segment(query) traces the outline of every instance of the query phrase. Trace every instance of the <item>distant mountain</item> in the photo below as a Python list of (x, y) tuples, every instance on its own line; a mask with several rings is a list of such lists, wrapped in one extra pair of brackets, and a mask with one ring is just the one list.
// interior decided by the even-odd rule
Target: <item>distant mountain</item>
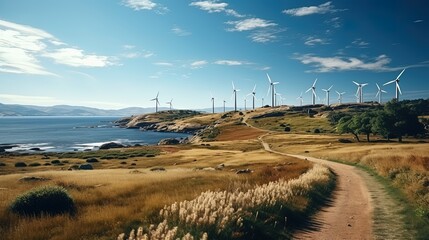
[[(87, 107), (79, 106), (59, 105), (48, 107), (27, 105), (5, 104), (0, 104), (0, 116), (128, 116), (142, 114), (146, 113), (155, 112), (155, 108), (145, 108), (133, 107), (115, 110), (107, 110)], [(167, 110), (167, 108), (159, 108), (159, 110)]]

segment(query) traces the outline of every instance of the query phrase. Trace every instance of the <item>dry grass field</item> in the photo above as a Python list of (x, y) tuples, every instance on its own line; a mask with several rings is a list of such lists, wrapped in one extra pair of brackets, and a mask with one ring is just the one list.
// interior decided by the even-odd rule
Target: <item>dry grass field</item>
[[(243, 190), (281, 178), (289, 179), (294, 178), (307, 171), (311, 164), (307, 162), (266, 153), (262, 150), (243, 151), (239, 148), (247, 149), (246, 144), (234, 144), (230, 142), (224, 146), (164, 147), (159, 149), (161, 154), (154, 157), (132, 157), (125, 159), (99, 159), (98, 163), (93, 164), (95, 170), (86, 170), (70, 171), (66, 170), (71, 165), (84, 163), (83, 158), (60, 158), (63, 165), (57, 166), (53, 165), (45, 166), (17, 168), (12, 165), (16, 162), (21, 161), (28, 163), (36, 162), (45, 163), (57, 158), (43, 159), (43, 156), (36, 155), (0, 158), (0, 162), (4, 163), (0, 177), (0, 236), (4, 239), (109, 239), (121, 232), (128, 232), (139, 225), (150, 222), (163, 206), (178, 201), (189, 200), (208, 190)], [(77, 206), (77, 215), (72, 217), (68, 216), (45, 216), (38, 218), (19, 217), (9, 212), (8, 207), (12, 200), (21, 193), (40, 185), (57, 185), (65, 187), (74, 199)], [(136, 151), (136, 149), (122, 149), (124, 150), (103, 151), (103, 156), (116, 154)], [(28, 176), (45, 178), (45, 181), (22, 181), (21, 178)], [(250, 174), (236, 174), (237, 169), (248, 169), (255, 171)], [(155, 167), (164, 168), (166, 171), (150, 171)], [(220, 164), (225, 164), (221, 169), (215, 170)]]
[(374, 170), (380, 175), (392, 181), (394, 185), (403, 191), (413, 203), (417, 205), (418, 214), (424, 216), (429, 217), (429, 143), (421, 142), (414, 140), (408, 140), (403, 143), (393, 142), (360, 142), (342, 143), (338, 141), (346, 136), (335, 135), (302, 135), (298, 134), (278, 135), (273, 134), (264, 139), (273, 147), (271, 148), (284, 152), (312, 156), (330, 160), (335, 160), (357, 164), (369, 167)]

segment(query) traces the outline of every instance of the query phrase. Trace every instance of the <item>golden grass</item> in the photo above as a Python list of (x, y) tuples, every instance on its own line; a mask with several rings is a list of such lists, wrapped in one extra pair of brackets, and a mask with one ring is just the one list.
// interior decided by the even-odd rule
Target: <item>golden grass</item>
[(216, 138), (217, 141), (222, 141), (241, 140), (246, 140), (255, 139), (259, 136), (265, 133), (264, 131), (246, 126), (247, 125), (227, 125), (219, 128), (220, 133)]
[[(67, 158), (68, 164), (61, 166), (45, 166), (20, 169), (13, 167), (13, 162), (20, 161), (30, 162), (35, 161), (39, 162), (53, 160), (42, 160), (40, 156), (3, 157), (0, 161), (8, 164), (0, 177), (0, 236), (4, 239), (111, 239), (120, 232), (128, 231), (139, 224), (151, 222), (159, 209), (174, 202), (192, 199), (204, 191), (211, 190), (233, 190), (239, 188), (244, 189), (282, 177), (288, 179), (297, 177), (311, 167), (310, 163), (291, 158), (284, 157), (266, 153), (262, 150), (248, 151), (241, 151), (239, 147), (232, 149), (224, 149), (221, 141), (218, 146), (203, 147), (199, 146), (189, 147), (163, 147), (164, 153), (155, 157), (138, 157), (127, 159), (120, 159), (102, 160), (94, 164), (95, 170), (89, 171), (68, 171), (60, 169), (73, 164), (85, 162), (81, 159)], [(13, 199), (18, 195), (37, 186), (46, 185), (63, 185), (74, 198), (78, 211), (76, 217), (62, 216), (51, 217), (47, 216), (35, 219), (22, 218), (8, 212), (7, 208)], [(32, 176), (48, 178), (52, 180), (41, 182), (22, 182), (18, 180), (24, 176)], [(255, 171), (251, 174), (237, 175), (235, 170), (249, 168)], [(155, 172), (148, 170), (154, 166), (164, 167), (166, 172)], [(220, 164), (226, 165), (222, 170), (213, 170)], [(245, 142), (237, 145), (246, 148)], [(272, 170), (279, 165), (284, 167), (280, 169)], [(225, 146), (231, 145), (231, 142), (223, 142)], [(254, 142), (255, 148), (258, 142)], [(135, 162), (135, 166), (130, 165)]]
[(318, 135), (303, 135), (295, 134), (281, 135), (279, 134), (266, 137), (265, 140), (271, 145), (273, 149), (284, 152), (307, 155), (332, 160), (338, 160), (367, 166), (375, 170), (378, 174), (391, 180), (396, 186), (404, 191), (412, 202), (418, 205), (421, 210), (423, 215), (429, 216), (429, 143), (419, 143), (414, 140), (410, 140), (406, 143), (390, 142), (381, 142), (341, 143), (337, 140), (345, 136), (333, 135), (328, 136)]

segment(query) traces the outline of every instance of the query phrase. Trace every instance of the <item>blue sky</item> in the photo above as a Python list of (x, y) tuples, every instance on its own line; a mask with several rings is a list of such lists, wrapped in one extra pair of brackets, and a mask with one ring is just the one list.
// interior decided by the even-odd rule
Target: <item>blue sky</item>
[[(325, 96), (321, 89), (333, 85), (330, 102), (336, 102), (337, 96), (334, 91), (345, 92), (342, 102), (355, 102), (356, 87), (351, 81), (370, 84), (364, 88), (364, 101), (376, 100), (376, 82), (380, 85), (396, 78), (403, 68), (407, 68), (401, 78), (402, 99), (429, 98), (429, 3), (423, 0), (407, 1), (339, 1), (239, 0), (218, 1), (176, 0), (79, 0), (67, 1), (47, 0), (41, 1), (1, 0), (0, 8), (0, 103), (47, 105), (67, 104), (113, 109), (133, 106), (144, 107), (153, 107), (154, 103), (149, 100), (155, 97), (158, 91), (161, 104), (165, 107), (172, 97), (174, 108), (207, 108), (211, 106), (211, 93), (215, 98), (216, 106), (222, 106), (222, 101), (226, 100), (228, 106), (233, 106), (231, 81), (241, 90), (238, 94), (238, 104), (243, 105), (245, 96), (256, 86), (257, 105), (261, 105), (261, 97), (268, 103), (268, 73), (273, 81), (281, 82), (276, 89), (284, 98), (283, 104), (299, 105), (297, 98), (311, 86), (315, 78), (319, 79), (316, 86), (317, 94), (322, 102)], [(383, 95), (384, 101), (394, 97), (394, 85), (383, 86), (388, 93)], [(303, 93), (304, 104), (311, 103), (311, 93)]]

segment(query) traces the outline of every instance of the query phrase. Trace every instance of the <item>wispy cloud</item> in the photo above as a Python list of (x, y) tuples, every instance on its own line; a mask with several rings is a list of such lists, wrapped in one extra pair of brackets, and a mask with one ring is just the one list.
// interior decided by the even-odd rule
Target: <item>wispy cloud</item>
[(308, 65), (312, 65), (315, 69), (312, 71), (317, 72), (328, 72), (343, 71), (360, 70), (383, 71), (388, 71), (392, 69), (387, 66), (392, 60), (385, 55), (381, 55), (371, 61), (367, 61), (353, 57), (342, 57), (338, 56), (332, 57), (320, 57), (310, 54), (305, 54), (305, 55), (294, 57), (302, 63)]
[(228, 3), (216, 1), (217, 0), (209, 0), (205, 1), (196, 1), (189, 4), (190, 6), (194, 6), (199, 8), (210, 13), (217, 13), (224, 12), (228, 15), (230, 15), (236, 17), (243, 17), (245, 16), (240, 14), (235, 11), (235, 10), (227, 8), (228, 4)]
[(136, 11), (145, 10), (154, 10), (159, 14), (163, 14), (169, 11), (169, 9), (160, 4), (158, 4), (151, 0), (123, 0), (123, 4), (128, 7), (131, 8)]
[(360, 48), (368, 48), (369, 43), (364, 41), (360, 38), (357, 39), (352, 42), (352, 44)]
[(43, 30), (26, 25), (22, 25), (6, 21), (0, 20), (0, 72), (41, 75), (57, 75), (45, 69), (40, 62), (40, 57), (47, 57), (53, 59), (56, 63), (77, 67), (105, 67), (113, 64), (115, 58), (93, 54), (87, 54), (82, 50), (76, 47), (69, 47), (51, 34)]
[(112, 57), (102, 56), (97, 55), (93, 54), (85, 54), (83, 50), (74, 48), (61, 48), (53, 51), (47, 52), (42, 54), (42, 56), (53, 59), (56, 63), (76, 67), (103, 67), (111, 65), (114, 65)]
[(420, 19), (419, 19), (412, 22), (416, 23), (420, 23), (424, 21)]
[(155, 55), (153, 52), (145, 50), (142, 51), (136, 50), (137, 47), (133, 45), (124, 45), (122, 46), (125, 51), (125, 52), (120, 55), (121, 57), (131, 59), (138, 58), (140, 57), (147, 58), (151, 57)]
[(154, 65), (161, 66), (169, 67), (173, 66), (173, 64), (169, 62), (158, 62), (154, 63)]
[(226, 22), (227, 24), (232, 25), (233, 25), (233, 28), (227, 30), (232, 31), (246, 31), (264, 28), (275, 26), (278, 25), (270, 21), (258, 18), (248, 18), (250, 19), (246, 19), (238, 21), (230, 21)]
[(317, 6), (309, 6), (297, 8), (289, 9), (284, 10), (283, 13), (286, 14), (293, 16), (305, 16), (315, 14), (323, 14), (336, 12), (345, 10), (343, 9), (336, 9), (335, 10), (334, 5), (330, 4), (333, 3), (329, 1), (329, 2), (324, 3)]
[(58, 104), (59, 102), (58, 100), (52, 97), (44, 96), (30, 96), (26, 95), (6, 94), (0, 94), (0, 98), (2, 102), (13, 104), (23, 104), (27, 105), (32, 104)]
[(209, 63), (205, 60), (198, 60), (200, 61), (195, 61), (190, 64), (191, 68), (200, 68)]
[(324, 45), (329, 44), (328, 40), (319, 38), (312, 37), (308, 37), (305, 41), (304, 44), (310, 46), (319, 45), (317, 44)]
[(334, 28), (340, 28), (342, 25), (340, 17), (335, 17), (333, 18), (332, 18), (328, 20), (325, 21), (326, 24)]
[(245, 65), (250, 63), (242, 61), (234, 60), (218, 60), (214, 62), (215, 64), (219, 65), (236, 66)]
[(178, 36), (184, 37), (182, 36), (188, 36), (192, 34), (190, 32), (183, 29), (179, 27), (176, 26), (172, 28), (171, 31)]
[(135, 46), (134, 45), (130, 45), (126, 44), (127, 45), (123, 45), (123, 48), (126, 50), (131, 50), (135, 48)]

